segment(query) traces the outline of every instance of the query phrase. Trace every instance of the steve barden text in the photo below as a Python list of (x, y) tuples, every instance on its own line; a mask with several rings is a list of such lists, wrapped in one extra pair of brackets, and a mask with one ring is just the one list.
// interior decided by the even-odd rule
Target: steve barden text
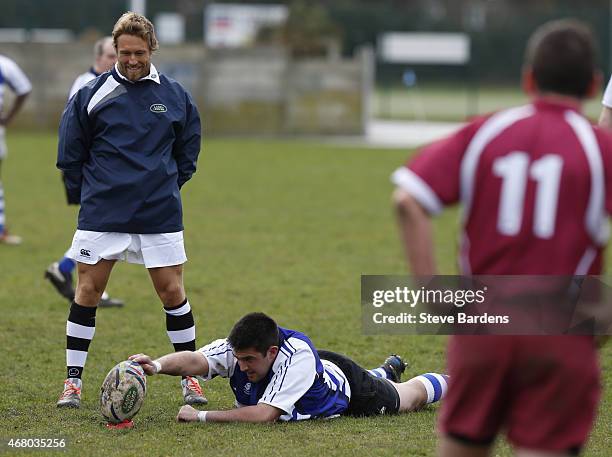
[(361, 304), (363, 333), (368, 334), (428, 334), (449, 335), (453, 334), (550, 335), (572, 334), (591, 335), (612, 335), (612, 276), (495, 276), (491, 275), (473, 276), (451, 276), (443, 275), (422, 277), (406, 276), (362, 275), (361, 280)]

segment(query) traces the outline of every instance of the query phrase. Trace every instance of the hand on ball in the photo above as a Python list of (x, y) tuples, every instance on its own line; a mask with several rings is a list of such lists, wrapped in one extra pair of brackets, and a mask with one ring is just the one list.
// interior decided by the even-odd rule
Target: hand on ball
[(145, 373), (150, 376), (157, 374), (158, 370), (151, 357), (145, 354), (140, 353), (140, 354), (131, 355), (128, 359), (136, 362), (140, 364)]

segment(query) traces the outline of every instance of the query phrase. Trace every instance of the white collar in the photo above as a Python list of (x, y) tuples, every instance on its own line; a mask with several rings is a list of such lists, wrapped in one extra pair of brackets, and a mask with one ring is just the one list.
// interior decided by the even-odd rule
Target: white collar
[[(147, 80), (151, 80), (157, 83), (157, 84), (161, 84), (159, 77), (159, 73), (154, 65), (151, 62), (149, 74), (146, 76), (136, 81), (135, 82), (138, 82)], [(115, 69), (118, 76), (122, 79), (129, 82), (134, 83), (133, 81), (131, 81), (123, 75), (121, 73), (118, 68), (118, 64), (116, 62), (115, 67)]]

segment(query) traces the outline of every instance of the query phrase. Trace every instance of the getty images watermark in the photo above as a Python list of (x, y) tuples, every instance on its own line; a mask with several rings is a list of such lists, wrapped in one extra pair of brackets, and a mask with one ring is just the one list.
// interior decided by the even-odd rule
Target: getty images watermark
[(571, 334), (612, 335), (612, 288), (608, 286), (612, 281), (611, 277), (577, 276), (444, 276), (418, 277), (391, 276), (361, 276), (362, 321), (365, 334), (478, 334), (545, 335)]

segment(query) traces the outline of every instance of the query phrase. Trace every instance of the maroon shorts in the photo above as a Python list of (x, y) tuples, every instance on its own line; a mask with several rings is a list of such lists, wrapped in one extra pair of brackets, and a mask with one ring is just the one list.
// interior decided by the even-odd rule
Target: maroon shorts
[(593, 424), (601, 391), (597, 350), (591, 336), (454, 336), (449, 339), (448, 356), (449, 389), (441, 409), (439, 424), (442, 433), (468, 443), (479, 444), (490, 444), (502, 428), (511, 443), (522, 448), (554, 451), (577, 452), (586, 441)]

